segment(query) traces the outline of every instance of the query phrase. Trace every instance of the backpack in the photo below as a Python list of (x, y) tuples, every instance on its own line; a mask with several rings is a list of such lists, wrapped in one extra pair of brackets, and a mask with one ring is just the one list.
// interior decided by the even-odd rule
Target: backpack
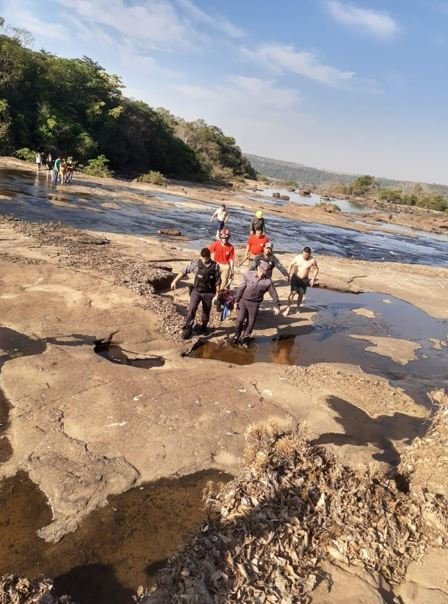
[(200, 293), (215, 293), (216, 289), (216, 279), (217, 275), (216, 266), (216, 262), (211, 261), (210, 265), (206, 266), (200, 259), (198, 262), (198, 267), (195, 278), (193, 287)]

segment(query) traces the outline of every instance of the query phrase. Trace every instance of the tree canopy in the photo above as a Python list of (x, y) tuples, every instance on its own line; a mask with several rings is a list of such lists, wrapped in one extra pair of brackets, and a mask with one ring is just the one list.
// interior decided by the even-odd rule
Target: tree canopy
[(111, 170), (124, 175), (135, 176), (153, 170), (172, 177), (200, 180), (239, 177), (255, 177), (255, 172), (233, 138), (227, 136), (217, 127), (208, 125), (202, 119), (191, 123), (175, 117), (165, 110), (152, 108), (144, 102), (125, 97), (122, 92), (123, 85), (119, 77), (108, 73), (97, 63), (88, 57), (65, 59), (42, 50), (37, 52), (27, 48), (27, 33), (19, 29), (0, 33), (0, 154), (10, 154), (24, 148), (62, 154), (84, 164), (99, 156), (107, 158)]

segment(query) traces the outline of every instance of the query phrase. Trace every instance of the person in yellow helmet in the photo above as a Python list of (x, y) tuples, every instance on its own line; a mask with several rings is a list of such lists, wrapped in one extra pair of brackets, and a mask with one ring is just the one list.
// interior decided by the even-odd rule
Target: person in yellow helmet
[(262, 211), (258, 210), (255, 215), (252, 219), (250, 224), (250, 228), (249, 235), (254, 234), (259, 230), (264, 234), (266, 233), (264, 215)]

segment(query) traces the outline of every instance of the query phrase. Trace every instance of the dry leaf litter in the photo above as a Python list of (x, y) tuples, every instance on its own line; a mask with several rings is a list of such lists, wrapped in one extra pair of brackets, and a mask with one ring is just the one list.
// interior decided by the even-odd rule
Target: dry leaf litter
[[(311, 591), (325, 578), (320, 566), (324, 559), (356, 567), (371, 574), (380, 575), (390, 584), (402, 582), (410, 562), (421, 558), (429, 546), (445, 546), (448, 539), (448, 515), (446, 498), (422, 490), (408, 493), (398, 489), (396, 482), (368, 468), (352, 469), (341, 464), (332, 454), (321, 447), (311, 445), (304, 435), (303, 428), (288, 432), (273, 424), (250, 427), (246, 434), (245, 471), (229, 484), (211, 487), (205, 494), (205, 504), (209, 518), (185, 549), (173, 557), (161, 573), (158, 584), (151, 594), (141, 597), (141, 604), (182, 603), (186, 602), (198, 604), (236, 602), (256, 604), (279, 603), (286, 604), (311, 602)], [(444, 414), (442, 422), (446, 425), (448, 418)], [(402, 476), (399, 482), (407, 484), (407, 480)]]
[(45, 579), (37, 579), (32, 581), (28, 579), (15, 576), (16, 575), (8, 575), (0, 578), (0, 604), (74, 604), (72, 600), (67, 596), (62, 596), (58, 598), (53, 595), (53, 586), (52, 581)]

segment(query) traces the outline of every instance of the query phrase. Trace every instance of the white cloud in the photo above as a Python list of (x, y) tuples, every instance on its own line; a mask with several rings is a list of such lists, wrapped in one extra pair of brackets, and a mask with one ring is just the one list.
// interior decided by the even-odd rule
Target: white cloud
[(280, 114), (286, 111), (295, 110), (300, 100), (300, 96), (297, 90), (290, 88), (284, 88), (277, 86), (276, 81), (244, 76), (236, 75), (228, 77), (225, 83), (214, 87), (184, 84), (177, 84), (171, 87), (183, 96), (183, 101), (189, 101), (197, 105), (204, 104), (212, 104), (217, 114), (231, 114), (237, 113), (248, 116), (252, 116), (257, 112), (261, 114), (265, 112)]
[(56, 40), (65, 40), (69, 35), (69, 30), (61, 24), (52, 22), (48, 20), (44, 21), (40, 19), (27, 10), (16, 5), (16, 9), (14, 15), (16, 22), (20, 24), (20, 27), (28, 31), (35, 36)]
[(275, 43), (271, 43), (260, 46), (255, 50), (243, 48), (242, 51), (245, 56), (279, 73), (287, 72), (306, 77), (313, 80), (329, 86), (338, 87), (346, 87), (352, 84), (355, 78), (355, 73), (351, 71), (344, 71), (325, 64), (320, 60), (316, 54), (308, 51), (297, 51), (293, 45), (284, 45)]
[(177, 0), (178, 5), (182, 7), (192, 18), (198, 22), (209, 26), (219, 31), (232, 38), (238, 38), (244, 36), (244, 31), (235, 25), (230, 21), (221, 15), (213, 14), (215, 15), (210, 15), (201, 9), (191, 0)]
[(182, 19), (170, 1), (164, 0), (154, 0), (145, 3), (129, 5), (123, 0), (58, 0), (60, 4), (67, 8), (71, 14), (75, 14), (87, 24), (101, 26), (125, 38), (144, 44), (147, 49), (169, 50), (178, 49), (184, 49), (193, 45), (201, 39), (201, 34), (193, 29), (188, 19)]
[(360, 28), (377, 37), (384, 40), (389, 39), (398, 33), (399, 27), (395, 20), (387, 13), (367, 8), (363, 8), (350, 4), (346, 4), (337, 0), (327, 0), (327, 6), (330, 13), (335, 20), (344, 25), (351, 27)]

